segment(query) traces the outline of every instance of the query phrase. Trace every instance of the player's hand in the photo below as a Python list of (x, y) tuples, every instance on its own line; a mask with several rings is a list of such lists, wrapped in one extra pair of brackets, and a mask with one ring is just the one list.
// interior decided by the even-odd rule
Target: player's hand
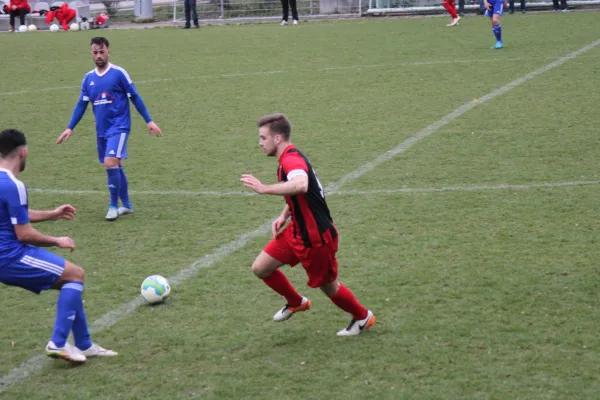
[(486, 1), (484, 3), (486, 9), (491, 11), (492, 9), (491, 5)]
[(257, 193), (260, 194), (264, 193), (265, 185), (261, 183), (258, 179), (251, 175), (247, 174), (243, 174), (240, 180), (244, 185), (245, 186), (251, 189)]
[(69, 237), (59, 237), (58, 236), (56, 245), (60, 248), (71, 249), (71, 252), (75, 251), (75, 245), (73, 240)]
[(61, 144), (64, 140), (66, 142), (71, 135), (72, 134), (72, 130), (70, 129), (66, 129), (58, 138), (56, 142), (57, 144)]
[(272, 224), (272, 230), (273, 238), (275, 238), (278, 234), (281, 229), (285, 224), (287, 220), (288, 219), (281, 216), (280, 215)]
[(147, 127), (149, 134), (153, 134), (158, 137), (162, 136), (162, 131), (157, 124), (152, 121), (147, 124)]
[(51, 220), (72, 220), (74, 219), (76, 214), (76, 210), (72, 205), (68, 204), (66, 205), (62, 205), (55, 209), (51, 218)]

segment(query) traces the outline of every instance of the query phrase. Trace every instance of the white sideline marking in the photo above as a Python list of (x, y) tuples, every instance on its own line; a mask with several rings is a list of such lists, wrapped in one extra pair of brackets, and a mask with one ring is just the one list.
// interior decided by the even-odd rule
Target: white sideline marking
[[(476, 106), (503, 94), (519, 85), (572, 59), (594, 48), (600, 44), (600, 39), (590, 44), (526, 75), (508, 84), (481, 97), (478, 102), (470, 102), (465, 104), (415, 135), (406, 140), (401, 144), (372, 161), (362, 166), (355, 171), (345, 176), (339, 181), (329, 186), (327, 191), (338, 191), (341, 186), (360, 177), (396, 155), (404, 152), (424, 138), (434, 133), (441, 127), (458, 118)], [(202, 257), (174, 277), (170, 278), (174, 283), (180, 283), (184, 280), (194, 276), (199, 269), (208, 267), (225, 257), (230, 255), (245, 246), (248, 241), (269, 231), (272, 220), (268, 220), (257, 229), (240, 236), (209, 254)], [(43, 361), (44, 357), (38, 355), (31, 358), (12, 370), (7, 375), (0, 377), (0, 393), (10, 386), (21, 381), (47, 364)], [(142, 304), (140, 297), (108, 313), (91, 325), (92, 331), (96, 333), (112, 326), (125, 316), (131, 313)]]
[(415, 144), (436, 132), (442, 127), (455, 120), (477, 106), (495, 98), (524, 83), (533, 78), (563, 64), (568, 61), (594, 48), (600, 44), (600, 40), (597, 40), (592, 43), (528, 74), (514, 81), (479, 98), (478, 101), (470, 101), (445, 116), (438, 121), (427, 127), (415, 135), (407, 139), (402, 143), (396, 147), (378, 157), (373, 161), (365, 164), (353, 172), (345, 176), (332, 187), (333, 191), (337, 191), (340, 187), (349, 182), (357, 179), (397, 155), (404, 152)]
[[(463, 60), (431, 61), (414, 62), (393, 64), (381, 64), (348, 66), (340, 66), (308, 69), (286, 70), (277, 70), (250, 72), (231, 73), (223, 74), (195, 76), (174, 77), (135, 81), (135, 85), (150, 83), (154, 83), (170, 81), (197, 79), (204, 79), (230, 77), (241, 77), (291, 73), (306, 72), (318, 72), (344, 70), (357, 70), (373, 68), (412, 66), (437, 65), (444, 64), (467, 63), (485, 63), (507, 61), (522, 61), (522, 58), (510, 58), (506, 59), (495, 59)], [(81, 85), (76, 86), (67, 86), (32, 89), (26, 89), (18, 91), (6, 92), (0, 92), (0, 96), (5, 95), (14, 95), (54, 91), (80, 89)]]
[[(597, 185), (600, 181), (564, 181), (560, 182), (548, 182), (536, 184), (513, 184), (454, 186), (443, 187), (399, 188), (395, 189), (347, 190), (334, 191), (327, 193), (328, 196), (335, 195), (339, 196), (350, 195), (369, 195), (386, 194), (407, 193), (430, 192), (463, 191), (479, 191), (508, 189), (523, 190), (537, 188), (550, 188), (572, 186)], [(229, 197), (240, 196), (238, 197), (255, 196), (256, 193), (248, 191), (226, 191), (222, 192), (214, 191), (130, 191), (130, 194), (142, 195), (193, 196)], [(105, 194), (107, 191), (87, 190), (66, 190), (44, 189), (28, 189), (30, 192), (56, 194)]]
[(510, 184), (488, 185), (466, 186), (458, 186), (422, 188), (410, 188), (388, 189), (362, 190), (346, 190), (334, 193), (338, 195), (367, 195), (390, 194), (408, 193), (431, 192), (466, 191), (479, 191), (502, 190), (508, 189), (515, 190), (523, 190), (539, 188), (551, 188), (575, 186), (596, 185), (600, 184), (600, 181), (568, 181), (564, 182), (552, 182), (536, 184)]

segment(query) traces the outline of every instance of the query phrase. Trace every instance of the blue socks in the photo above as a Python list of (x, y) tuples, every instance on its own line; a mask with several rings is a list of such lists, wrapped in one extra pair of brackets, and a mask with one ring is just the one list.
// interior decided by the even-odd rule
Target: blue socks
[(120, 189), (119, 196), (121, 200), (123, 207), (127, 208), (132, 209), (132, 206), (129, 198), (128, 191), (128, 183), (127, 178), (124, 171), (123, 166), (119, 166), (120, 176)]
[(67, 282), (61, 289), (58, 297), (57, 306), (57, 312), (54, 330), (51, 339), (54, 344), (59, 348), (64, 347), (70, 332), (73, 328), (76, 346), (83, 350), (88, 349), (91, 345), (85, 314), (83, 310), (82, 296), (83, 286), (83, 282)]
[(502, 29), (500, 24), (496, 25), (493, 25), (492, 30), (496, 39), (497, 43), (499, 41), (502, 41)]
[(107, 175), (107, 179), (110, 196), (110, 200), (109, 207), (112, 208), (118, 208), (118, 202), (121, 184), (121, 175), (119, 167), (114, 168), (106, 168)]

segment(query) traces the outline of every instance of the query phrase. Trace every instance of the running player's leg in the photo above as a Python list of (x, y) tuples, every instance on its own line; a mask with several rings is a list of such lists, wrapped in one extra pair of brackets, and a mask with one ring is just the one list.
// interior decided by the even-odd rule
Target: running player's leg
[(455, 2), (454, 0), (443, 0), (442, 5), (448, 12), (451, 16), (453, 20), (446, 26), (454, 26), (458, 25), (459, 19), (460, 19), (456, 11)]
[(363, 306), (356, 298), (353, 293), (338, 280), (338, 264), (336, 256), (337, 246), (337, 238), (334, 238), (331, 243), (323, 246), (311, 248), (305, 258), (302, 258), (302, 264), (306, 271), (309, 279), (307, 284), (311, 287), (319, 287), (330, 299), (335, 305), (353, 316), (350, 324), (344, 329), (338, 332), (338, 336), (348, 336), (357, 335), (374, 324), (375, 320), (373, 313)]
[(257, 277), (261, 279), (272, 289), (286, 299), (286, 305), (274, 315), (274, 321), (283, 321), (288, 319), (296, 312), (309, 310), (311, 304), (309, 300), (299, 294), (289, 281), (283, 272), (279, 269), (282, 265), (287, 264), (293, 266), (300, 262), (289, 245), (287, 238), (289, 233), (287, 227), (286, 230), (270, 241), (264, 249), (255, 260), (252, 266), (252, 270)]

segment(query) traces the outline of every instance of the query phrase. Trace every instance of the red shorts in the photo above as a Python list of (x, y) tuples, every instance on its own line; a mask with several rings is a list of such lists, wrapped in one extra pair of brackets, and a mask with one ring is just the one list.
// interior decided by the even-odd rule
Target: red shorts
[(309, 248), (304, 247), (303, 243), (294, 238), (291, 224), (286, 229), (273, 239), (265, 246), (264, 251), (269, 255), (284, 264), (287, 264), (293, 267), (299, 263), (303, 266), (308, 276), (308, 280), (307, 285), (312, 288), (316, 288), (333, 281), (338, 277), (338, 265), (336, 254), (338, 247), (338, 237), (333, 238), (329, 243), (322, 246), (317, 246)]

